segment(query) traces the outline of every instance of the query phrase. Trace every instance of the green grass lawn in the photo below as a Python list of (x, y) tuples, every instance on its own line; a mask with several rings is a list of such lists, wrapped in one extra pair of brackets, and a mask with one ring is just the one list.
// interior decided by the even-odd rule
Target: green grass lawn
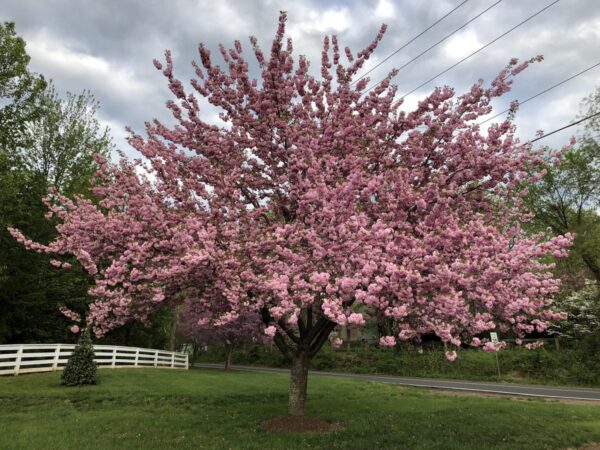
[(100, 385), (81, 388), (67, 388), (59, 386), (59, 373), (34, 374), (15, 377), (0, 377), (0, 449), (159, 449), (182, 448), (241, 449), (302, 448), (387, 449), (563, 449), (600, 441), (600, 406), (567, 404), (537, 400), (513, 400), (501, 397), (487, 398), (447, 396), (416, 389), (383, 384), (315, 376), (309, 380), (309, 414), (330, 422), (341, 421), (346, 429), (326, 434), (281, 434), (262, 431), (260, 422), (286, 412), (288, 376), (281, 374), (251, 373), (225, 373), (214, 370), (177, 371), (153, 369), (99, 370)]

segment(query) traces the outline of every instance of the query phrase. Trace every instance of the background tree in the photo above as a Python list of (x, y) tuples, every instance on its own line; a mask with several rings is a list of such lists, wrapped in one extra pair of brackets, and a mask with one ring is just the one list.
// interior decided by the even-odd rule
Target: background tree
[(30, 59), (26, 52), (24, 40), (16, 34), (14, 22), (0, 23), (0, 152), (5, 152), (24, 144), (24, 134), (27, 124), (40, 115), (40, 107), (37, 99), (46, 87), (46, 83), (41, 76), (29, 71), (28, 66)]
[(211, 299), (189, 294), (185, 296), (185, 301), (181, 308), (181, 320), (179, 332), (186, 343), (192, 343), (193, 347), (216, 346), (223, 346), (225, 350), (225, 363), (224, 370), (231, 370), (233, 351), (245, 344), (266, 342), (266, 337), (263, 331), (262, 322), (259, 315), (255, 310), (247, 309), (235, 319), (228, 321), (224, 324), (219, 323), (223, 315), (230, 310), (228, 301), (221, 295), (217, 293)]
[(580, 340), (585, 339), (591, 334), (600, 332), (600, 291), (596, 282), (590, 280), (584, 287), (578, 290), (570, 292), (565, 298), (559, 301), (560, 308), (568, 314), (567, 320), (560, 323), (557, 332), (562, 336), (566, 336)]
[[(13, 228), (12, 235), (28, 248), (66, 258), (75, 257), (95, 280), (88, 321), (98, 336), (132, 320), (147, 320), (162, 305), (184, 301), (178, 294), (200, 289), (194, 305), (211, 316), (214, 309), (207, 300), (219, 293), (228, 303), (214, 324), (219, 327), (235, 321), (249, 308), (260, 314), (265, 333), (292, 363), (288, 413), (304, 415), (309, 362), (320, 350), (336, 325), (363, 326), (366, 312), (381, 312), (399, 323), (397, 334), (380, 338), (383, 346), (433, 333), (455, 349), (465, 342), (492, 351), (500, 347), (473, 337), (494, 329), (522, 337), (531, 332), (542, 332), (561, 315), (551, 310), (551, 299), (559, 286), (544, 258), (565, 256), (571, 237), (527, 236), (520, 224), (529, 217), (522, 205), (520, 187), (543, 177), (544, 154), (518, 142), (510, 120), (481, 131), (476, 121), (491, 110), (490, 100), (509, 91), (513, 77), (535, 60), (520, 64), (514, 59), (487, 88), (480, 82), (458, 98), (450, 87), (437, 88), (410, 113), (403, 112), (388, 79), (365, 94), (368, 78), (351, 85), (351, 81), (375, 49), (384, 32), (384, 26), (370, 46), (355, 56), (346, 48), (347, 66), (340, 62), (342, 56), (336, 36), (324, 40), (320, 80), (310, 75), (308, 63), (302, 55), (294, 65), (291, 40), (284, 41), (286, 14), (282, 13), (268, 59), (252, 37), (251, 42), (261, 73), (260, 79), (252, 79), (239, 41), (230, 50), (220, 47), (226, 70), (214, 64), (208, 49), (201, 45), (192, 94), (174, 76), (170, 52), (166, 53), (166, 63), (154, 62), (162, 70), (176, 99), (167, 103), (178, 124), (170, 129), (157, 121), (147, 124), (147, 136), (131, 135), (130, 142), (148, 161), (123, 161), (117, 166), (102, 164), (95, 193), (99, 201), (53, 195), (49, 201), (51, 215), (60, 221), (58, 238), (47, 245), (35, 243)], [(223, 126), (207, 124), (202, 119), (197, 94), (222, 110)], [(456, 351), (447, 352), (448, 359), (456, 359)]]
[[(597, 119), (593, 119), (587, 122), (579, 146), (567, 153), (559, 165), (549, 164), (547, 167), (548, 175), (538, 182), (528, 188), (529, 192), (526, 201), (535, 217), (531, 224), (536, 231), (548, 227), (551, 233), (557, 235), (569, 232), (576, 236), (570, 257), (558, 262), (556, 273), (564, 282), (562, 292), (556, 297), (560, 308), (568, 314), (567, 320), (559, 323), (552, 333), (585, 341), (593, 340), (593, 333), (598, 333), (598, 325), (600, 321), (600, 297), (598, 291), (600, 284), (600, 217), (597, 212), (600, 205), (600, 147), (597, 141), (599, 126)], [(581, 115), (586, 116), (596, 113), (600, 102), (600, 91), (598, 90), (583, 100), (581, 107)]]
[(109, 153), (113, 148), (108, 128), (102, 128), (96, 117), (99, 104), (88, 91), (77, 95), (67, 92), (65, 100), (59, 97), (51, 83), (38, 100), (43, 113), (38, 119), (27, 123), (26, 135), (27, 147), (19, 148), (19, 156), (25, 169), (44, 177), (48, 186), (66, 195), (77, 193), (85, 193), (89, 187), (88, 182), (98, 168), (95, 157), (110, 157)]
[(0, 98), (0, 175), (0, 342), (40, 342), (72, 340), (72, 334), (67, 331), (68, 320), (58, 312), (58, 305), (65, 303), (83, 312), (86, 302), (90, 275), (77, 268), (69, 273), (58, 271), (50, 265), (48, 256), (27, 252), (10, 237), (7, 231), (7, 226), (17, 226), (41, 242), (48, 242), (56, 236), (55, 224), (44, 219), (47, 209), (41, 199), (51, 188), (68, 195), (88, 192), (88, 180), (98, 166), (93, 156), (108, 157), (112, 147), (107, 130), (101, 128), (96, 117), (98, 104), (87, 91), (80, 95), (68, 94), (66, 100), (60, 99), (54, 88), (46, 83), (41, 76), (28, 72), (29, 57), (25, 51), (25, 42), (15, 34), (14, 24), (7, 23), (0, 26)]
[[(597, 87), (595, 91), (585, 98), (583, 99), (580, 110), (580, 116), (582, 117), (597, 114), (600, 110), (600, 87)], [(583, 137), (585, 141), (593, 141), (597, 143), (600, 141), (600, 118), (597, 116), (586, 121)]]
[(600, 146), (592, 140), (584, 140), (583, 144), (567, 153), (558, 165), (550, 164), (546, 166), (547, 174), (542, 180), (528, 187), (526, 202), (535, 216), (533, 223), (534, 229), (540, 230), (548, 227), (554, 235), (574, 233), (576, 237), (570, 257), (559, 264), (559, 270), (568, 290), (580, 289), (588, 278), (593, 278), (600, 284), (600, 218), (597, 213), (597, 209), (600, 205)]

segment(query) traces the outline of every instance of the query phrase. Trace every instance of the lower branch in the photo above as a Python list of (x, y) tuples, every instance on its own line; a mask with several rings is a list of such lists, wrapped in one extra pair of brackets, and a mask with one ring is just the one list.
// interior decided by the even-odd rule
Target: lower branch
[(327, 340), (330, 334), (337, 325), (335, 322), (329, 322), (321, 331), (314, 341), (310, 346), (309, 355), (311, 359), (318, 353), (324, 344)]
[(278, 349), (280, 350), (285, 357), (289, 359), (293, 359), (294, 355), (290, 348), (285, 341), (284, 337), (283, 337), (278, 331), (273, 338), (273, 340)]

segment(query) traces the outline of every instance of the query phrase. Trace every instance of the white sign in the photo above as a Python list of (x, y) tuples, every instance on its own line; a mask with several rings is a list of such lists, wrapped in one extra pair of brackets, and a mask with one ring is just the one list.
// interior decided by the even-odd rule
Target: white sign
[(491, 341), (494, 345), (495, 344), (499, 343), (498, 334), (495, 332), (491, 332), (490, 335)]

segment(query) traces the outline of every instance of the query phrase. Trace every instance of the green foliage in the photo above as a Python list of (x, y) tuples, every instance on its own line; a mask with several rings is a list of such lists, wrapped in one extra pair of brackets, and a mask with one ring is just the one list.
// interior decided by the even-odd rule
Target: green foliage
[[(583, 100), (580, 109), (580, 117), (589, 116), (600, 112), (600, 87), (597, 87), (595, 91)], [(585, 131), (583, 137), (587, 140), (594, 140), (597, 142), (600, 138), (600, 117), (596, 116), (585, 122)]]
[(49, 242), (55, 235), (54, 224), (44, 218), (47, 209), (41, 200), (52, 186), (64, 195), (88, 194), (89, 180), (97, 168), (94, 155), (108, 156), (112, 148), (107, 130), (101, 128), (95, 116), (99, 105), (87, 91), (79, 95), (69, 94), (64, 100), (39, 76), (28, 72), (29, 57), (25, 51), (25, 42), (15, 34), (14, 24), (7, 23), (0, 26), (0, 106), (0, 172), (0, 343), (57, 342), (70, 342), (74, 336), (67, 331), (68, 320), (58, 311), (61, 304), (81, 313), (85, 312), (89, 282), (88, 276), (74, 260), (72, 270), (60, 270), (49, 266), (51, 257), (27, 250), (10, 236), (7, 230), (8, 226), (16, 227), (35, 240), (44, 243)]
[(520, 401), (508, 398), (447, 395), (414, 388), (329, 377), (311, 377), (307, 413), (328, 422), (342, 422), (343, 429), (330, 433), (274, 433), (261, 431), (261, 423), (285, 412), (289, 379), (288, 374), (224, 372), (220, 370), (200, 370), (180, 371), (153, 369), (104, 369), (102, 373), (102, 383), (93, 389), (56, 389), (57, 373), (0, 378), (0, 425), (5, 432), (0, 434), (0, 447), (13, 449), (181, 449), (349, 449), (540, 450), (582, 448), (588, 443), (600, 441), (600, 409), (595, 405), (566, 404), (539, 400)]
[(165, 307), (157, 311), (152, 317), (150, 324), (147, 326), (139, 322), (131, 322), (110, 332), (100, 339), (100, 343), (108, 345), (121, 345), (148, 348), (161, 349), (166, 349), (169, 345), (169, 336), (172, 323), (172, 313), (170, 309)]
[(12, 166), (8, 160), (0, 155), (0, 343), (57, 342), (71, 342), (72, 334), (67, 331), (68, 321), (58, 311), (58, 306), (68, 301), (68, 305), (77, 311), (84, 307), (88, 281), (86, 274), (77, 264), (69, 271), (55, 269), (48, 264), (51, 257), (27, 250), (10, 236), (6, 226), (15, 226), (34, 238), (45, 242), (54, 235), (53, 225), (44, 218), (46, 209), (41, 200), (47, 189), (46, 181), (41, 175)]
[(550, 228), (554, 235), (573, 233), (577, 236), (569, 259), (559, 262), (559, 274), (569, 289), (581, 288), (586, 278), (593, 277), (600, 282), (600, 218), (597, 213), (597, 209), (600, 205), (600, 147), (595, 141), (585, 141), (584, 144), (568, 153), (558, 166), (549, 165), (547, 169), (548, 173), (537, 185), (528, 186), (529, 193), (525, 200), (528, 207), (535, 214), (534, 231)]
[(68, 361), (61, 375), (61, 384), (68, 386), (76, 386), (96, 384), (96, 377), (97, 365), (94, 360), (94, 351), (89, 331), (87, 329), (82, 332), (78, 343)]
[[(547, 166), (547, 176), (535, 185), (527, 186), (528, 194), (525, 199), (526, 204), (535, 215), (532, 231), (540, 231), (549, 228), (553, 234), (575, 233), (576, 239), (569, 258), (558, 262), (557, 272), (563, 281), (565, 293), (582, 289), (587, 278), (593, 278), (600, 284), (600, 219), (598, 212), (600, 205), (600, 146), (598, 142), (600, 127), (600, 119), (597, 117), (585, 122), (585, 130), (578, 146), (564, 155), (559, 165), (551, 164)], [(600, 111), (600, 87), (595, 92), (582, 100), (580, 117), (591, 115)]]
[(0, 153), (8, 151), (24, 144), (24, 133), (29, 122), (40, 116), (40, 108), (38, 102), (38, 98), (47, 85), (42, 76), (29, 72), (28, 66), (30, 59), (26, 52), (24, 40), (16, 35), (14, 23), (7, 22), (0, 25), (0, 106)]
[(19, 158), (27, 171), (40, 174), (46, 181), (48, 185), (66, 195), (87, 193), (89, 179), (93, 176), (97, 168), (94, 156), (108, 157), (113, 146), (107, 128), (102, 129), (95, 116), (100, 105), (87, 90), (78, 95), (67, 93), (66, 98), (61, 100), (51, 83), (40, 97), (41, 117), (29, 123), (26, 133), (28, 146), (19, 149)]

